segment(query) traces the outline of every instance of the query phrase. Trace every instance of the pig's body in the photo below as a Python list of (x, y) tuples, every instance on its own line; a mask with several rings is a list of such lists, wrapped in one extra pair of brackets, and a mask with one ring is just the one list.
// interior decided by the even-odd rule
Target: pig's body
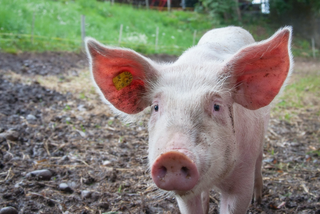
[[(279, 92), (290, 71), (291, 59), (289, 48), (290, 38), (290, 29), (281, 30), (272, 38), (261, 43), (255, 43), (251, 35), (240, 27), (229, 27), (210, 31), (201, 38), (198, 45), (188, 50), (174, 64), (160, 65), (131, 51), (123, 49), (111, 49), (100, 45), (93, 40), (87, 41), (92, 67), (93, 77), (105, 98), (116, 108), (123, 112), (131, 114), (139, 112), (151, 104), (153, 110), (149, 123), (149, 160), (152, 178), (158, 187), (175, 193), (181, 213), (207, 213), (209, 208), (209, 189), (214, 188), (221, 192), (220, 213), (245, 213), (254, 193), (256, 201), (261, 201), (262, 193), (262, 182), (261, 169), (263, 142), (269, 119), (270, 103)], [(132, 81), (122, 89), (112, 89), (119, 84), (114, 82), (117, 77), (122, 84), (120, 74), (125, 72), (132, 74)]]

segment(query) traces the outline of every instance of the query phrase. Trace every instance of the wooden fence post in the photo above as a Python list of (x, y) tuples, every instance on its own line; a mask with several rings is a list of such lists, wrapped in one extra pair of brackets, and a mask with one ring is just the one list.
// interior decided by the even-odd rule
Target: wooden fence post
[(195, 44), (195, 42), (197, 30), (195, 30), (193, 36), (193, 47)]
[(32, 25), (31, 41), (32, 45), (34, 42), (34, 28), (35, 16), (35, 12), (33, 12)]
[(312, 46), (313, 58), (316, 58), (315, 53), (315, 42), (313, 36), (311, 40)]
[(123, 25), (122, 23), (120, 26), (119, 39), (118, 44), (120, 47), (122, 37)]
[(155, 50), (157, 53), (158, 47), (158, 37), (159, 31), (159, 27), (156, 28), (156, 33), (155, 46)]

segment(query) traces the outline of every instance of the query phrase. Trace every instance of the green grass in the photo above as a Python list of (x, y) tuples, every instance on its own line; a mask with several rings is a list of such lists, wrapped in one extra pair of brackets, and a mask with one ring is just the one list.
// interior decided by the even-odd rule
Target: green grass
[[(193, 45), (193, 36), (195, 29), (197, 32), (195, 42), (196, 44), (200, 38), (207, 30), (228, 25), (237, 25), (237, 23), (224, 23), (221, 21), (212, 20), (209, 15), (192, 12), (181, 11), (163, 12), (155, 10), (135, 9), (129, 5), (122, 5), (118, 4), (112, 5), (108, 2), (91, 0), (0, 0), (0, 51), (12, 52), (29, 51), (77, 51), (81, 50), (81, 15), (85, 15), (86, 19), (86, 35), (93, 37), (105, 44), (118, 46), (119, 34), (120, 26), (123, 25), (123, 34), (120, 46), (130, 48), (145, 54), (160, 53), (164, 53), (174, 55), (179, 55), (185, 50)], [(253, 34), (254, 38), (258, 41), (265, 39), (272, 35), (277, 29), (274, 25), (268, 24), (267, 19), (251, 19), (245, 18), (241, 26), (248, 30)], [(310, 41), (294, 38), (293, 43), (293, 52), (295, 56), (302, 56), (311, 57), (312, 53)], [(155, 36), (157, 27), (159, 28), (158, 49), (155, 49)], [(34, 21), (33, 40), (31, 36), (32, 32), (33, 14), (35, 18)], [(320, 55), (317, 49), (315, 54)], [(223, 23), (218, 25), (212, 23)]]
[[(312, 103), (309, 102), (310, 99), (318, 99), (320, 96), (320, 81), (319, 74), (315, 73), (308, 76), (299, 78), (295, 78), (295, 81), (291, 84), (288, 85), (285, 90), (283, 95), (281, 97), (280, 101), (277, 105), (277, 107), (288, 108), (300, 108), (312, 106)], [(290, 115), (285, 116), (290, 118)]]
[[(188, 47), (192, 46), (193, 40), (193, 34), (196, 29), (197, 31), (196, 43), (203, 33), (212, 27), (211, 23), (205, 15), (192, 12), (174, 11), (170, 13), (151, 10), (134, 9), (128, 5), (112, 5), (108, 2), (100, 2), (93, 0), (59, 1), (47, 0), (0, 0), (0, 48), (5, 51), (12, 52), (16, 50), (29, 51), (61, 50), (70, 51), (78, 50), (81, 45), (81, 15), (86, 15), (86, 35), (96, 38), (106, 44), (113, 45), (118, 45), (120, 25), (123, 24), (123, 33), (121, 46), (132, 48), (144, 53), (151, 53), (158, 52), (172, 54), (179, 54)], [(157, 27), (159, 27), (158, 50), (155, 50), (155, 36)], [(35, 17), (34, 26), (34, 34), (33, 43), (31, 37), (32, 31), (33, 13)], [(10, 33), (19, 35), (9, 35)]]

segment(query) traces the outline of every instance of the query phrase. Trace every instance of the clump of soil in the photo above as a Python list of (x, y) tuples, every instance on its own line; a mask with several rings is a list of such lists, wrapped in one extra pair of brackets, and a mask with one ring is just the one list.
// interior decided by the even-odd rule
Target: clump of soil
[[(86, 100), (74, 95), (72, 89), (68, 94), (53, 90), (42, 85), (33, 78), (36, 75), (61, 75), (73, 78), (71, 71), (86, 72), (79, 70), (87, 66), (86, 58), (83, 54), (67, 53), (25, 53), (18, 55), (0, 53), (0, 149), (0, 209), (12, 209), (21, 213), (180, 213), (174, 198), (159, 191), (152, 182), (147, 167), (147, 147), (148, 135), (146, 126), (148, 114), (137, 124), (125, 125), (98, 100)], [(320, 193), (319, 148), (320, 128), (319, 107), (305, 109), (292, 121), (280, 120), (274, 117), (271, 121), (268, 135), (265, 144), (263, 168), (264, 186), (262, 205), (251, 204), (249, 212), (254, 213), (320, 213)], [(211, 191), (209, 213), (218, 213), (219, 193)], [(158, 60), (172, 61), (177, 58), (159, 55)], [(12, 71), (22, 77), (18, 79), (13, 78)], [(32, 79), (27, 83), (23, 79)]]

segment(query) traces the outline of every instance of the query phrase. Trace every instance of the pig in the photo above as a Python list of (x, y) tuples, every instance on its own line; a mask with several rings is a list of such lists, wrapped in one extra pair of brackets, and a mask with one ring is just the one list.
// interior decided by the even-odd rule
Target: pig
[(148, 125), (149, 138), (148, 157), (152, 179), (160, 189), (172, 192), (175, 196), (181, 213), (186, 214), (196, 214), (209, 213), (209, 190), (214, 189), (220, 192), (220, 214), (245, 214), (253, 196), (255, 201), (261, 202), (263, 185), (261, 169), (263, 156), (263, 142), (267, 129), (272, 102), (281, 91), (288, 80), (293, 64), (291, 49), (291, 27), (283, 27), (267, 40), (256, 42), (250, 33), (242, 28), (233, 26), (207, 31), (196, 45), (187, 50), (174, 63), (158, 63), (129, 49), (104, 46), (93, 38), (86, 38), (85, 44), (93, 80), (103, 100), (119, 113), (125, 115), (138, 115), (146, 109), (151, 109)]

